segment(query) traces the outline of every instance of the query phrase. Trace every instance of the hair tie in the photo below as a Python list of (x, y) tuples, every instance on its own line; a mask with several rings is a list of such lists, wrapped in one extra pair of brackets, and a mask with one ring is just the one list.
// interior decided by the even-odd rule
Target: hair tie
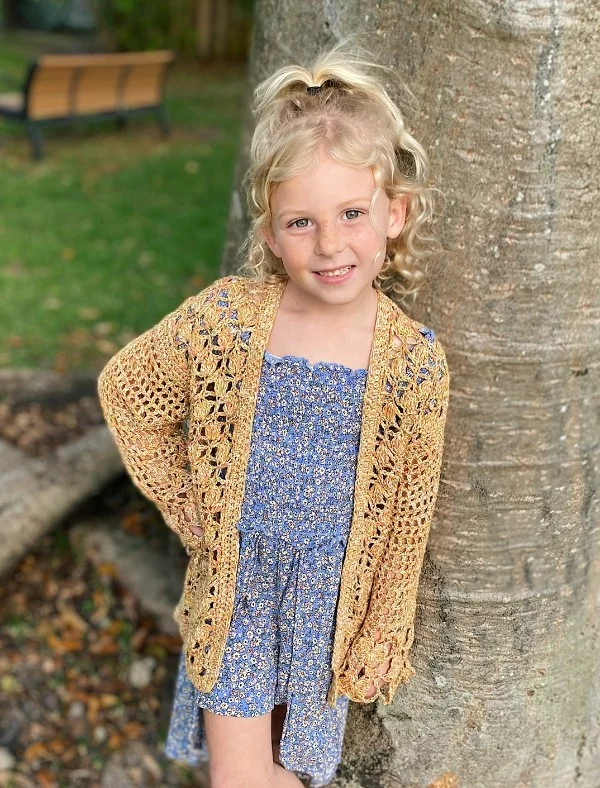
[(331, 87), (335, 87), (340, 84), (337, 80), (330, 78), (321, 83), (323, 84), (321, 85), (307, 86), (306, 91), (311, 95), (315, 95), (321, 92), (323, 88)]

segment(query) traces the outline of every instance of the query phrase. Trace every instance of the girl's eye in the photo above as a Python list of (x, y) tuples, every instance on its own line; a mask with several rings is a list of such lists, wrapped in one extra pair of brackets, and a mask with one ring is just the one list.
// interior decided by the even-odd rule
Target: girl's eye
[[(307, 218), (301, 218), (290, 223), (289, 227), (295, 227), (301, 229), (305, 228), (308, 225), (304, 224), (299, 226), (298, 222), (308, 222)], [(352, 219), (357, 218), (365, 212), (358, 209), (349, 209), (344, 212), (347, 216), (347, 214), (357, 214), (353, 217), (349, 217)]]

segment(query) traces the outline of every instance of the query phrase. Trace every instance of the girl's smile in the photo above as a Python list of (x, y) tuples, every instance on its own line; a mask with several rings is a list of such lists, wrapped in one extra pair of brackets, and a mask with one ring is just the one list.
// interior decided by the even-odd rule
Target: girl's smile
[(329, 285), (333, 285), (348, 281), (356, 267), (353, 265), (341, 268), (319, 271), (315, 272), (319, 279), (323, 281), (323, 284)]

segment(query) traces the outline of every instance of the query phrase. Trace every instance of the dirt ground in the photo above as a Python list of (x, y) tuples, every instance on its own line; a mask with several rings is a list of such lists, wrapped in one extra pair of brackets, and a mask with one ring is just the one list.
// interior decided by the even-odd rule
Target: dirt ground
[[(94, 565), (74, 545), (69, 533), (75, 524), (91, 516), (117, 522), (123, 530), (142, 537), (160, 551), (176, 552), (183, 565), (186, 557), (152, 505), (123, 477), (45, 536), (0, 583), (0, 786), (15, 788), (39, 786), (43, 788), (128, 788), (132, 786), (207, 786), (205, 772), (166, 758), (163, 754), (181, 639), (160, 632), (155, 619), (140, 609), (140, 601), (120, 584), (113, 564)], [(4, 403), (0, 409), (0, 437), (39, 457), (97, 422), (97, 411), (85, 399), (80, 403), (71, 403), (59, 410), (47, 411), (34, 404), (14, 410)]]

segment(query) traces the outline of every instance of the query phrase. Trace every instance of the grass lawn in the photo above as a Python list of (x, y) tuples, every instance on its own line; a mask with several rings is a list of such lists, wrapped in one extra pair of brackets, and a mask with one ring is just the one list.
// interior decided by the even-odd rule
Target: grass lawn
[[(0, 120), (0, 362), (5, 366), (34, 366), (64, 370), (97, 369), (123, 344), (153, 324), (182, 301), (218, 276), (239, 140), (245, 81), (244, 65), (213, 67), (196, 64), (175, 64), (169, 76), (166, 102), (172, 125), (171, 137), (164, 140), (152, 115), (132, 118), (121, 132), (113, 121), (45, 129), (45, 159), (34, 162), (25, 127)], [(0, 36), (0, 90), (11, 90), (24, 77), (29, 58), (35, 54), (31, 38)]]

